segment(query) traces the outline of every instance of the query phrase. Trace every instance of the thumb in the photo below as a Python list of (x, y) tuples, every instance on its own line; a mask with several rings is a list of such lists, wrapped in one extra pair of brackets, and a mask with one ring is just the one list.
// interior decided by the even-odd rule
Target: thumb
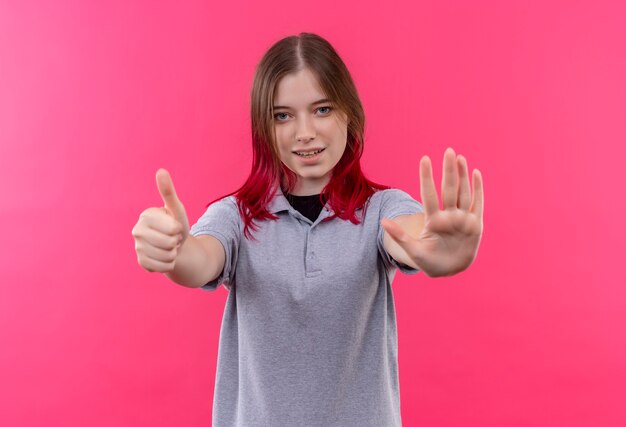
[(177, 220), (183, 221), (186, 217), (183, 205), (178, 198), (171, 177), (167, 170), (161, 168), (157, 171), (156, 176), (157, 186), (166, 209), (170, 215), (174, 216)]
[(385, 218), (380, 221), (380, 225), (381, 224), (385, 232), (387, 232), (396, 242), (400, 243), (404, 243), (408, 241), (409, 237), (405, 231), (403, 230), (401, 226), (394, 221)]

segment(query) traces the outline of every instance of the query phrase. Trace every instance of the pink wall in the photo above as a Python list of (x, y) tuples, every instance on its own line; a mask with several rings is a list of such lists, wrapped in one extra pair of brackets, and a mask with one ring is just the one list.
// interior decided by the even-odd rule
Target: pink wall
[(210, 423), (219, 329), (227, 290), (210, 293), (177, 286), (158, 273), (149, 273), (138, 267), (131, 230), (142, 210), (161, 204), (154, 177), (159, 166), (169, 170), (192, 223), (204, 212), (205, 203), (240, 186), (250, 167), (248, 99), (254, 67), (264, 50), (281, 37), (301, 31), (315, 31), (332, 42), (348, 64), (362, 96), (368, 120), (364, 168), (371, 179), (401, 188), (419, 198), (419, 158), (426, 153), (434, 162), (436, 179), (440, 186), (442, 153), (449, 145), (482, 172), (485, 184), (485, 230), (478, 258), (470, 270), (445, 279), (398, 275), (394, 287), (398, 319), (402, 413), (405, 426), (626, 426), (626, 362), (624, 240), (626, 125), (626, 9), (623, 2), (575, 1), (479, 2), (359, 2), (135, 2), (25, 1), (0, 1), (0, 211), (2, 232), (0, 306), (0, 426), (202, 426)]

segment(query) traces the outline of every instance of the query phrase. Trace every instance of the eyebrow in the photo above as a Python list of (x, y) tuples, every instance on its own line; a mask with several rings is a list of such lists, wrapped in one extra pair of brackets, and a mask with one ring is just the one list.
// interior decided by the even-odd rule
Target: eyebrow
[[(325, 98), (323, 99), (321, 99), (310, 104), (310, 106), (312, 106), (323, 103), (331, 103), (331, 101), (329, 99)], [(286, 106), (279, 106), (275, 105), (274, 104), (273, 109), (290, 109), (290, 107)]]

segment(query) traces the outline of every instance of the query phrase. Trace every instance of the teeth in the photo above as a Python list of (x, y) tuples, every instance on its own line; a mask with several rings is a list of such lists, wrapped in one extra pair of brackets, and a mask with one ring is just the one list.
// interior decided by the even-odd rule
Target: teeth
[(323, 149), (310, 153), (304, 154), (305, 153), (296, 152), (297, 155), (304, 157), (311, 157), (323, 151)]

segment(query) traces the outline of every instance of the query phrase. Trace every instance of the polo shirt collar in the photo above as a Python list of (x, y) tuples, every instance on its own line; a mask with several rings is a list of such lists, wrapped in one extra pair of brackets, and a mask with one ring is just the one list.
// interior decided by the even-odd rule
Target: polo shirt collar
[[(274, 198), (269, 202), (268, 207), (268, 211), (273, 214), (284, 211), (289, 211), (294, 209), (289, 202), (285, 196), (282, 190), (279, 186), (275, 185), (274, 188), (276, 191)], [(330, 216), (332, 214), (332, 210), (328, 201), (323, 209), (328, 211)]]

